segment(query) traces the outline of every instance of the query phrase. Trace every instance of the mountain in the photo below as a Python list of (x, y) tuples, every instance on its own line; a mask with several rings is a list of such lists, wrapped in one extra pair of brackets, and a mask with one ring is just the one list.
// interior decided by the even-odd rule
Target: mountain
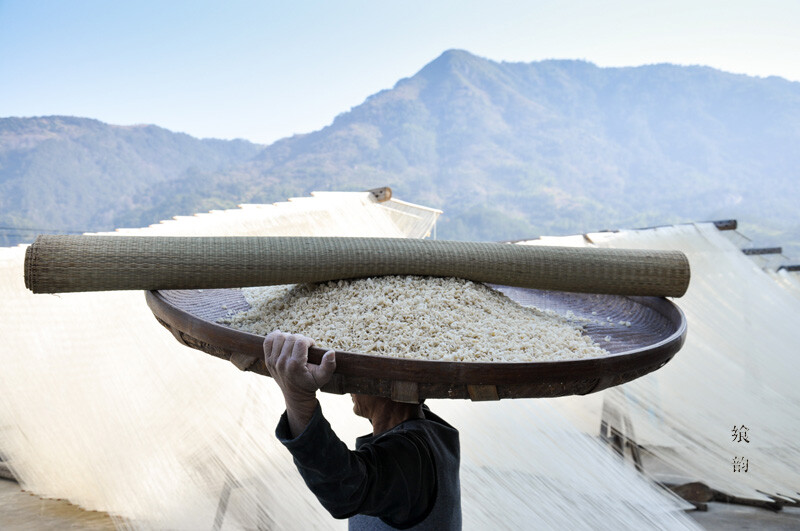
[[(109, 230), (115, 228), (119, 219), (128, 212), (146, 209), (159, 198), (151, 196), (163, 183), (195, 174), (225, 168), (251, 158), (264, 147), (244, 141), (201, 140), (151, 125), (125, 127), (108, 125), (95, 120), (69, 117), (41, 117), (37, 118), (0, 118), (0, 227), (14, 227), (69, 230)], [(33, 239), (37, 231), (0, 230), (0, 246)]]
[[(624, 68), (601, 68), (583, 61), (556, 60), (527, 63), (498, 63), (452, 49), (387, 91), (379, 92), (317, 132), (291, 137), (262, 148), (241, 144), (236, 155), (203, 164), (195, 162), (145, 183), (144, 176), (125, 202), (102, 198), (104, 217), (89, 218), (132, 227), (175, 215), (235, 205), (242, 202), (271, 202), (317, 189), (358, 190), (390, 185), (401, 198), (444, 209), (438, 231), (439, 238), (499, 240), (713, 219), (738, 218), (759, 243), (781, 245), (800, 256), (800, 185), (800, 84), (775, 77), (757, 78), (696, 66), (655, 65)], [(7, 180), (2, 148), (0, 152), (0, 188)], [(105, 174), (110, 181), (120, 178), (113, 167)], [(101, 159), (109, 147), (102, 144), (94, 154)], [(65, 209), (62, 223), (73, 222)]]

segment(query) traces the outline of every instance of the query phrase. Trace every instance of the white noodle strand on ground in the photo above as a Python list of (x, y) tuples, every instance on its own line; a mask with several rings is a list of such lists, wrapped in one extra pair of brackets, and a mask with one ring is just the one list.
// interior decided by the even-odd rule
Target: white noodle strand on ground
[(392, 276), (312, 284), (247, 288), (242, 290), (251, 308), (223, 320), (228, 325), (263, 336), (276, 329), (305, 335), (314, 339), (318, 346), (352, 352), (395, 357), (450, 361), (519, 362), (571, 359), (604, 356), (609, 353), (598, 346), (575, 325), (553, 313), (519, 305), (504, 295), (482, 284), (455, 278)]

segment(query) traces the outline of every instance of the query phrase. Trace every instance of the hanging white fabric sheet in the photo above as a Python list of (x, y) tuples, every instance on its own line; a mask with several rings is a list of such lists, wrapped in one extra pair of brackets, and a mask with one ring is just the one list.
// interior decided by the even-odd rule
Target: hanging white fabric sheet
[[(800, 304), (789, 278), (783, 287), (711, 224), (698, 224), (643, 230), (588, 234), (583, 244), (603, 247), (676, 249), (688, 254), (693, 278), (685, 296), (675, 301), (688, 317), (687, 343), (669, 364), (655, 373), (603, 393), (604, 404), (594, 403), (594, 410), (588, 416), (585, 405), (573, 399), (558, 401), (559, 409), (595, 434), (604, 410), (614, 412), (617, 419), (629, 418), (635, 441), (679, 473), (684, 481), (699, 480), (724, 493), (751, 498), (768, 499), (764, 494), (799, 497), (800, 485), (800, 389), (797, 378), (800, 373), (800, 347), (796, 338), (800, 322)], [(615, 426), (625, 434), (626, 426)]]

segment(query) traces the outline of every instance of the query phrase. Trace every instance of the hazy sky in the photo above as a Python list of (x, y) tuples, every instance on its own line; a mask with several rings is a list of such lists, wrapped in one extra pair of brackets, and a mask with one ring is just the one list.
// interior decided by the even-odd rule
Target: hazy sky
[(411, 76), (447, 49), (458, 48), (492, 60), (528, 62), (551, 58), (585, 59), (602, 66), (629, 66), (663, 62), (706, 65), (732, 72), (761, 76), (776, 75), (800, 82), (800, 0), (707, 1), (590, 0), (468, 1), (434, 0), (309, 1), (93, 0), (0, 0), (0, 116), (71, 115), (94, 118), (113, 124), (151, 123), (199, 137), (242, 138), (265, 144), (286, 136), (317, 130), (379, 90), (391, 88), (398, 79)]

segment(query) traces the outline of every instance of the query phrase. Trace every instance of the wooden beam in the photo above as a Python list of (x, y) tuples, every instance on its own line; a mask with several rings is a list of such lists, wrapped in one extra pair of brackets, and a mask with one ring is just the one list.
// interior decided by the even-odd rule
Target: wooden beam
[(742, 252), (746, 255), (750, 256), (757, 255), (782, 254), (782, 247), (766, 247), (764, 248), (750, 248), (742, 249)]
[(733, 219), (723, 220), (713, 221), (713, 222), (717, 229), (721, 231), (728, 230), (736, 230), (738, 226), (737, 220)]

